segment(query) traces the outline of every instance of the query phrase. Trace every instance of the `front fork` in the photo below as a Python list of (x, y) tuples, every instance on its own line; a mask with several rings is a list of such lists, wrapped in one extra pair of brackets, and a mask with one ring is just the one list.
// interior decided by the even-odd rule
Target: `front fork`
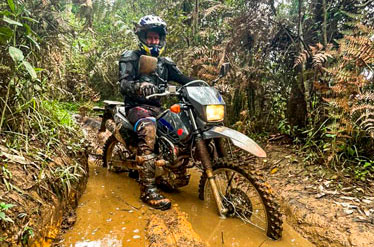
[(196, 137), (195, 142), (196, 140), (196, 146), (198, 154), (199, 157), (205, 169), (205, 171), (212, 189), (215, 200), (217, 205), (218, 211), (221, 217), (224, 218), (228, 210), (224, 207), (222, 202), (221, 197), (219, 194), (214, 175), (213, 174), (212, 163), (211, 158), (209, 154), (207, 146), (200, 133), (199, 132), (192, 108), (188, 108), (188, 114), (192, 123), (193, 131)]
[(212, 189), (213, 194), (216, 202), (219, 213), (222, 218), (225, 218), (225, 216), (228, 210), (224, 207), (220, 196), (218, 190), (213, 172), (211, 158), (208, 151), (205, 141), (201, 138), (196, 139), (196, 145), (198, 154), (203, 165), (205, 169), (206, 174)]

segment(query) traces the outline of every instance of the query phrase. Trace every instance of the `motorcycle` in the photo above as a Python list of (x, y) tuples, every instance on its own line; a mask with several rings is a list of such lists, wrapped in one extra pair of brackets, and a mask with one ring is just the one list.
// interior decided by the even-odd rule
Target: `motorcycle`
[[(261, 177), (244, 164), (242, 156), (234, 155), (231, 149), (233, 145), (257, 157), (266, 158), (266, 152), (255, 142), (244, 134), (224, 126), (225, 111), (226, 105), (219, 91), (202, 80), (195, 80), (179, 87), (170, 85), (162, 92), (147, 96), (148, 99), (155, 97), (167, 97), (174, 96), (178, 99), (178, 103), (171, 106), (157, 116), (157, 138), (155, 146), (156, 159), (156, 182), (171, 189), (183, 187), (189, 183), (189, 177), (185, 170), (193, 168), (198, 169), (201, 173), (199, 185), (199, 199), (215, 201), (218, 213), (222, 218), (229, 217), (236, 217), (265, 231), (267, 236), (275, 240), (281, 238), (282, 232), (282, 215), (269, 187)], [(114, 121), (115, 127), (104, 145), (103, 156), (103, 166), (109, 169), (114, 169), (119, 167), (128, 171), (131, 177), (136, 177), (136, 172), (142, 162), (141, 157), (136, 155), (137, 148), (137, 136), (131, 123), (127, 120), (124, 103), (115, 101), (104, 101), (105, 107), (98, 110), (103, 111), (100, 131), (104, 131), (106, 127), (106, 122), (110, 119)], [(139, 62), (139, 73), (150, 74), (155, 74), (158, 59), (142, 55)], [(219, 77), (214, 82), (226, 75), (230, 64), (223, 64)]]

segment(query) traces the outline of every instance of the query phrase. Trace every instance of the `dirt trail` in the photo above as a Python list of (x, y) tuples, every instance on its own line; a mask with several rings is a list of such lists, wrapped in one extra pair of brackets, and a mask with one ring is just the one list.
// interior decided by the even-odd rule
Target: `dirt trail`
[(318, 246), (323, 247), (346, 247), (350, 246), (361, 247), (370, 247), (374, 246), (374, 194), (372, 190), (374, 186), (372, 182), (362, 189), (359, 185), (345, 183), (337, 178), (335, 174), (328, 174), (323, 177), (318, 173), (325, 174), (323, 167), (311, 166), (306, 170), (297, 154), (292, 151), (293, 148), (276, 145), (269, 145), (265, 147), (269, 155), (267, 163), (263, 164), (261, 171), (269, 178), (268, 181), (271, 185), (279, 199), (287, 217), (287, 221), (299, 232)]
[[(246, 246), (277, 247), (294, 247), (298, 246), (313, 247), (311, 243), (303, 239), (286, 224), (283, 238), (279, 241), (273, 241), (268, 239), (263, 232), (253, 227), (246, 225), (237, 219), (221, 219), (217, 216), (215, 205), (208, 205), (198, 199), (197, 192), (199, 173), (192, 170), (192, 178), (190, 184), (176, 193), (166, 195), (173, 200), (173, 209), (163, 212), (151, 209), (141, 203), (139, 199), (139, 185), (125, 173), (117, 174), (102, 168), (98, 160), (92, 159), (90, 163), (90, 178), (87, 185), (87, 189), (81, 199), (77, 212), (77, 220), (74, 227), (65, 234), (61, 246), (129, 246), (219, 246)], [(91, 120), (87, 120), (85, 125), (94, 126), (93, 128), (85, 128), (87, 135), (92, 141), (92, 150), (97, 150), (97, 158), (101, 152), (100, 147), (103, 142), (100, 138), (108, 138), (108, 133), (100, 135), (98, 144), (95, 129), (96, 123)]]

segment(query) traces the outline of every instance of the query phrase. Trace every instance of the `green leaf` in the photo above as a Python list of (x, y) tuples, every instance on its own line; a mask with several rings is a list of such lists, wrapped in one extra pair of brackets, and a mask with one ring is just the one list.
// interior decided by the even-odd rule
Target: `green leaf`
[(336, 134), (326, 134), (326, 137), (335, 138), (336, 136)]
[(23, 24), (23, 25), (26, 30), (26, 34), (28, 35), (32, 32), (31, 28), (28, 24), (24, 23)]
[(39, 21), (30, 17), (22, 17), (22, 18), (31, 22), (38, 23), (39, 23)]
[(23, 52), (19, 49), (12, 46), (10, 46), (9, 49), (9, 53), (12, 58), (16, 63), (19, 62), (23, 61), (24, 57)]
[(14, 0), (8, 0), (8, 5), (13, 13), (15, 12), (15, 5), (13, 1)]
[(13, 30), (8, 27), (6, 27), (2, 26), (1, 28), (0, 26), (0, 35), (2, 36), (9, 37), (9, 38), (13, 36)]
[(42, 89), (39, 85), (35, 84), (34, 85), (34, 89), (37, 91), (41, 91)]
[(14, 16), (14, 14), (7, 10), (3, 10), (5, 11), (0, 11), (0, 15), (9, 16)]
[(1, 207), (3, 210), (8, 210), (8, 209), (13, 207), (15, 205), (11, 204), (7, 204), (3, 203), (2, 202)]
[(372, 164), (368, 162), (365, 162), (363, 166), (363, 168), (366, 168), (371, 166)]
[(34, 40), (30, 35), (25, 36), (36, 46), (39, 51), (40, 49), (39, 43)]
[(4, 21), (10, 24), (14, 25), (23, 26), (20, 22), (15, 21), (5, 16), (3, 18)]
[(33, 67), (29, 62), (25, 61), (23, 61), (23, 64), (28, 72), (32, 78), (32, 79), (36, 79), (37, 77), (37, 75)]
[(0, 42), (5, 44), (6, 43), (10, 40), (13, 35), (13, 30), (8, 27), (0, 27)]

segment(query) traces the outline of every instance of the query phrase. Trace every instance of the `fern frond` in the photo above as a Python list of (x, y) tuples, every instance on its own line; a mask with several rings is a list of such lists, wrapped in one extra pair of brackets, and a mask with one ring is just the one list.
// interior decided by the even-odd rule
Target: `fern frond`
[(333, 58), (331, 54), (324, 52), (320, 53), (318, 53), (314, 55), (313, 54), (313, 59), (312, 64), (314, 68), (322, 68), (324, 63), (326, 63), (328, 59), (329, 58)]
[(358, 105), (360, 106), (356, 106), (351, 109), (351, 115), (358, 111), (366, 110), (370, 110), (373, 111), (374, 109), (374, 105)]
[(374, 101), (374, 93), (372, 92), (365, 92), (367, 93), (357, 95), (356, 98), (357, 101)]
[(214, 13), (219, 11), (222, 10), (228, 9), (227, 8), (224, 4), (218, 3), (218, 4), (211, 7), (207, 9), (203, 12), (203, 18), (201, 19), (204, 19), (208, 17)]
[(303, 64), (306, 62), (309, 57), (309, 53), (305, 50), (303, 50), (295, 60), (293, 68), (297, 67), (298, 65)]
[(371, 118), (367, 119), (363, 121), (359, 124), (361, 127), (365, 129), (365, 128), (370, 126), (374, 126), (374, 118)]
[[(359, 20), (363, 18), (363, 15), (361, 14), (356, 14), (352, 13), (342, 10), (339, 11), (348, 17), (350, 17), (350, 18), (355, 20)], [(348, 22), (344, 24), (350, 25), (355, 26), (356, 26), (357, 23), (355, 22)]]

